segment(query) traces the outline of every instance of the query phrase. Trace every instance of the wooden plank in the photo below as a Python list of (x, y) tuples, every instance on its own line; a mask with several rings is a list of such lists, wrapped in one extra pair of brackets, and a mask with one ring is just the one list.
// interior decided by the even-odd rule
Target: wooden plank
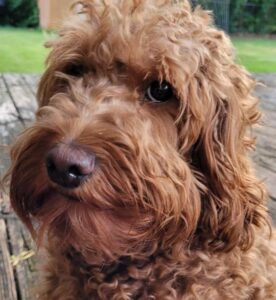
[(34, 118), (34, 114), (37, 108), (37, 103), (34, 95), (30, 89), (28, 87), (21, 76), (17, 74), (3, 74), (2, 76), (7, 89), (10, 96), (20, 117), (25, 121), (27, 121), (25, 123), (31, 122)]
[(20, 130), (21, 131), (23, 129), (23, 125), (19, 115), (9, 94), (5, 83), (2, 76), (0, 76), (0, 162), (1, 160), (0, 169), (0, 177), (3, 175), (9, 165), (8, 147), (7, 146), (14, 140)]
[(16, 288), (12, 266), (10, 260), (10, 255), (7, 241), (8, 241), (6, 230), (6, 228), (4, 220), (0, 219), (0, 275), (0, 300), (17, 300)]
[(23, 85), (23, 84), (20, 74), (16, 73), (4, 73), (3, 76), (4, 76), (8, 79), (9, 83), (9, 87), (10, 86), (13, 87), (11, 86)]
[(18, 113), (10, 96), (8, 90), (4, 81), (2, 77), (0, 75), (0, 124), (5, 124), (11, 122), (17, 121), (19, 118), (19, 117)]
[[(276, 139), (275, 141), (276, 132), (276, 76), (266, 75), (258, 75), (257, 78), (269, 86), (258, 86), (256, 90), (256, 95), (260, 98), (260, 102), (261, 108), (263, 112), (263, 126), (255, 130), (257, 137), (257, 144), (256, 151), (253, 156), (254, 161), (256, 166), (257, 173), (260, 179), (264, 179), (270, 195), (272, 199), (276, 199), (276, 192), (275, 188), (276, 176)], [(274, 204), (272, 201), (270, 206)]]
[(34, 246), (32, 242), (29, 234), (24, 227), (21, 222), (17, 219), (7, 219), (7, 226), (10, 238), (13, 262), (15, 266), (15, 272), (17, 280), (20, 297), (21, 300), (32, 300), (35, 298), (34, 291), (34, 286), (36, 278), (36, 268), (34, 250)]
[(9, 146), (15, 139), (18, 134), (23, 128), (22, 123), (18, 121), (16, 121), (9, 123), (0, 125), (0, 162), (1, 160), (0, 167), (0, 178), (4, 175), (10, 165), (9, 150)]
[[(9, 198), (6, 192), (0, 190), (0, 219), (5, 219), (10, 217), (12, 211), (10, 203)], [(14, 214), (13, 217), (15, 217)]]
[[(8, 74), (0, 77), (0, 140), (2, 145), (10, 145), (18, 134), (25, 126), (22, 121), (19, 108), (29, 110), (29, 106), (31, 106), (31, 112), (33, 109), (29, 101), (34, 101), (34, 96), (30, 89), (25, 87), (27, 87), (26, 83), (20, 76), (15, 74), (13, 75)], [(31, 282), (35, 277), (33, 276), (34, 268), (33, 260), (22, 260), (22, 255), (23, 251), (30, 251), (31, 246), (30, 237), (24, 228), (11, 211), (8, 197), (2, 193), (0, 204), (1, 211), (0, 216), (6, 220), (7, 224), (7, 229), (10, 235), (11, 249), (11, 254), (16, 258), (20, 258), (14, 269), (16, 271), (11, 280), (15, 283), (17, 283), (17, 288), (20, 296), (20, 300), (29, 300), (34, 299), (31, 294)], [(9, 164), (9, 160), (8, 151), (1, 151), (0, 154), (1, 163), (0, 168), (0, 173), (3, 175)], [(33, 118), (33, 114), (24, 114), (24, 111), (21, 115), (25, 118)], [(18, 105), (15, 99), (21, 99), (22, 102), (18, 101), (22, 106)], [(3, 299), (8, 300), (13, 299), (5, 295)], [(7, 282), (3, 282), (4, 286), (6, 286)], [(4, 150), (8, 150), (7, 146)], [(0, 256), (2, 257), (2, 252)]]
[(276, 177), (276, 142), (275, 138), (276, 134), (276, 74), (258, 74), (255, 78), (265, 84), (265, 86), (257, 86), (255, 93), (260, 99), (260, 105), (263, 112), (263, 126), (255, 130), (257, 137), (257, 144), (256, 151), (253, 156), (255, 164), (256, 173), (260, 179), (264, 180), (270, 197), (268, 204), (269, 212), (273, 219), (276, 225), (276, 191), (275, 187)]
[(40, 75), (28, 74), (21, 74), (21, 76), (23, 80), (28, 87), (31, 91), (36, 98), (37, 89), (40, 78)]
[[(28, 122), (33, 120), (36, 107), (35, 93), (37, 78), (36, 76), (32, 76), (16, 74), (5, 74), (0, 77), (0, 143), (6, 145), (10, 145), (21, 130), (26, 126)], [(11, 212), (8, 196), (1, 194), (0, 209), (0, 217), (5, 219), (7, 225), (5, 227), (9, 235), (10, 241), (10, 250), (15, 264), (14, 269), (15, 273), (10, 277), (15, 289), (15, 282), (17, 288), (20, 300), (28, 300), (35, 299), (32, 288), (35, 278), (35, 259), (33, 256), (27, 259), (28, 255), (32, 254), (33, 245), (29, 234), (25, 228), (21, 223)], [(1, 151), (0, 154), (1, 163), (0, 168), (0, 174), (6, 170), (9, 164), (9, 160), (7, 151)], [(17, 299), (11, 297), (6, 292), (0, 300), (10, 300)], [(4, 281), (2, 290), (7, 288), (7, 279), (1, 275), (0, 278)], [(7, 241), (7, 236), (1, 233), (0, 237)], [(5, 256), (0, 252), (0, 259)]]
[(276, 78), (275, 74), (271, 73), (265, 73), (261, 74), (256, 74), (254, 75), (255, 79), (260, 82), (265, 84), (265, 85), (269, 87), (274, 87), (275, 89), (276, 85)]

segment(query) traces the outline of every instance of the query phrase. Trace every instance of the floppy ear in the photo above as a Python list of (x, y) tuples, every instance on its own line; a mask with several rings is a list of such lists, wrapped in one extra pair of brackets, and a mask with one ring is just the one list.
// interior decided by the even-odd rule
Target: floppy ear
[[(215, 60), (208, 67), (203, 69), (201, 79), (198, 78), (198, 95), (206, 109), (205, 120), (200, 132), (199, 138), (193, 148), (191, 155), (193, 165), (200, 175), (200, 179), (206, 188), (202, 193), (202, 209), (198, 232), (199, 236), (209, 248), (216, 250), (229, 250), (238, 245), (245, 250), (250, 246), (254, 239), (255, 226), (260, 226), (265, 221), (266, 213), (263, 205), (266, 195), (263, 185), (255, 177), (252, 171), (248, 152), (254, 144), (254, 140), (246, 136), (250, 133), (249, 129), (258, 122), (260, 115), (257, 105), (259, 101), (251, 95), (256, 84), (243, 68), (232, 63), (228, 60), (228, 66), (223, 65), (223, 55), (212, 58)], [(218, 45), (217, 51), (224, 51), (220, 50)]]
[[(255, 177), (251, 169), (251, 164), (248, 151), (254, 144), (254, 139), (247, 137), (252, 126), (258, 122), (260, 115), (258, 108), (258, 100), (252, 94), (256, 82), (251, 78), (244, 68), (235, 64), (232, 46), (228, 38), (221, 32), (214, 28), (205, 26), (204, 32), (196, 36), (198, 47), (191, 54), (198, 67), (197, 71), (182, 83), (182, 89), (178, 83), (177, 91), (181, 90), (180, 94), (182, 105), (179, 120), (180, 151), (189, 163), (198, 182), (198, 186), (201, 192), (201, 214), (194, 243), (198, 247), (203, 247), (215, 251), (228, 251), (237, 245), (246, 250), (251, 245), (254, 239), (254, 231), (266, 221), (266, 212), (263, 205), (266, 195), (263, 185)], [(209, 18), (204, 14), (203, 18), (204, 22)]]
[[(202, 190), (202, 209), (198, 233), (208, 246), (216, 250), (229, 250), (238, 244), (245, 249), (252, 244), (254, 236), (254, 225), (260, 226), (265, 217), (264, 203), (265, 193), (263, 186), (255, 177), (250, 167), (250, 162), (248, 156), (248, 151), (254, 141), (246, 137), (249, 127), (258, 121), (259, 115), (256, 106), (256, 100), (250, 94), (253, 86), (253, 82), (240, 67), (234, 66), (229, 74), (232, 92), (225, 98), (221, 98), (213, 93), (212, 98), (208, 100), (213, 102), (206, 115), (205, 123), (202, 127), (200, 134), (191, 154), (192, 163), (196, 170), (200, 174), (199, 179), (207, 189)], [(202, 99), (206, 96), (206, 91), (201, 87)], [(215, 85), (217, 83), (208, 83)]]

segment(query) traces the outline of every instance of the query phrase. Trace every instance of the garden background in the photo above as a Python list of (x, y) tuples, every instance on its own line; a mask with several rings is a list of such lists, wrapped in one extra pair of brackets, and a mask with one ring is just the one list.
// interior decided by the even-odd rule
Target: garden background
[[(199, 4), (208, 9), (213, 10), (215, 19), (218, 26), (230, 33), (233, 42), (237, 50), (237, 59), (239, 63), (243, 64), (252, 72), (276, 72), (276, 0), (190, 0), (194, 6)], [(0, 0), (0, 72), (23, 72), (42, 73), (44, 66), (44, 62), (47, 52), (43, 47), (44, 42), (49, 38), (48, 32), (39, 28), (39, 10), (36, 0)]]

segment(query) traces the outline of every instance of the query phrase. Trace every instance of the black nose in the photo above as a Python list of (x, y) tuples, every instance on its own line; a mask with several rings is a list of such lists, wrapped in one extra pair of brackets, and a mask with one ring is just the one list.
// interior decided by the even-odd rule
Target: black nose
[(89, 152), (78, 146), (72, 145), (63, 144), (59, 144), (50, 150), (47, 155), (46, 160), (46, 166), (49, 178), (55, 183), (63, 187), (68, 188), (75, 188), (79, 186), (86, 179), (91, 175), (95, 167), (95, 155)]

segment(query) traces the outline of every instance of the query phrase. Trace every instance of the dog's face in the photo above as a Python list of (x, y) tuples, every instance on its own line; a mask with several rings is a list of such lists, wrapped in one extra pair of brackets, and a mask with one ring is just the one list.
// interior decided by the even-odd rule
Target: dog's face
[(211, 26), (208, 14), (199, 9), (193, 12), (188, 4), (175, 5), (158, 1), (135, 1), (123, 0), (109, 5), (87, 1), (82, 8), (82, 14), (73, 22), (62, 30), (58, 39), (51, 44), (52, 50), (48, 60), (48, 67), (40, 82), (38, 95), (40, 107), (35, 124), (24, 132), (14, 145), (12, 151), (11, 196), (13, 207), (30, 229), (34, 219), (39, 237), (47, 231), (49, 239), (58, 239), (61, 248), (70, 246), (93, 259), (114, 259), (123, 255), (138, 256), (151, 255), (157, 251), (175, 253), (182, 248), (193, 247), (227, 251), (237, 245), (247, 247), (252, 240), (253, 225), (259, 225), (263, 212), (261, 205), (263, 200), (262, 189), (250, 173), (246, 157), (247, 148), (253, 143), (244, 135), (247, 128), (259, 119), (255, 100), (250, 94), (254, 84), (245, 71), (234, 63), (231, 44), (224, 34)]

